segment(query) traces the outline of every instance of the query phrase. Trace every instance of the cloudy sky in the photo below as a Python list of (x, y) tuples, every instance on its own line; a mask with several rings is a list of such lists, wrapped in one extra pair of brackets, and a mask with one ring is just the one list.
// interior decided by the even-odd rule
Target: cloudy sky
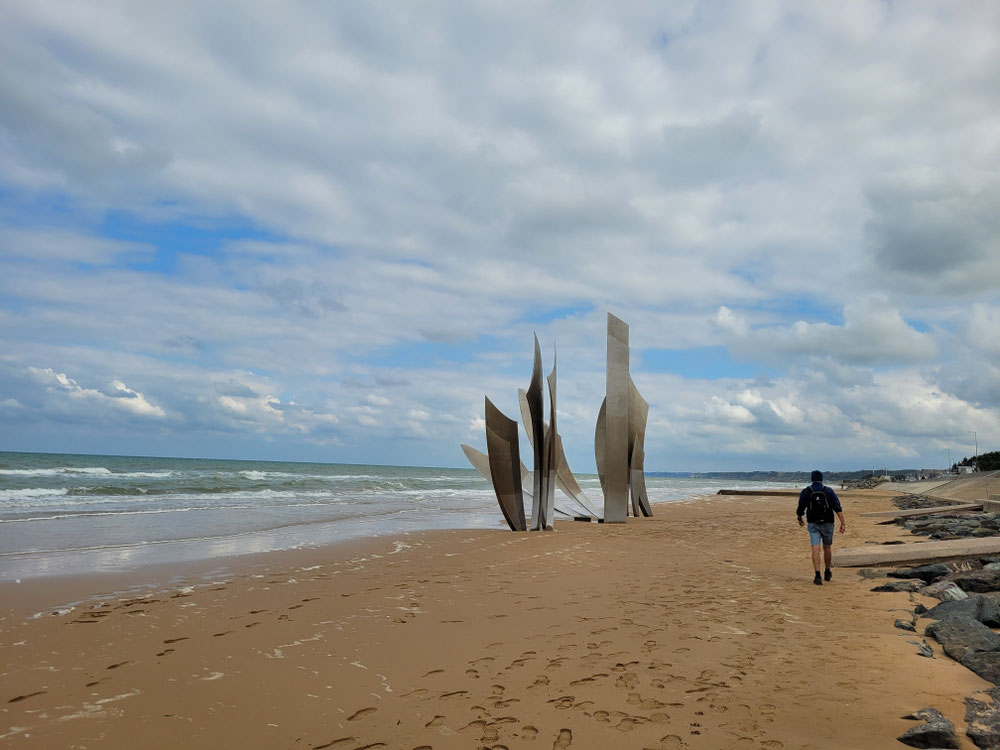
[(163, 3), (0, 1), (0, 449), (463, 466), (462, 441), (484, 449), (483, 396), (517, 416), (516, 388), (527, 386), (536, 331), (548, 372), (558, 351), (558, 420), (573, 469), (593, 472), (593, 430), (604, 387), (606, 313), (630, 324), (632, 376), (651, 405), (645, 464), (652, 470), (733, 470), (936, 466), (1000, 444), (1000, 5), (992, 2), (567, 2)]

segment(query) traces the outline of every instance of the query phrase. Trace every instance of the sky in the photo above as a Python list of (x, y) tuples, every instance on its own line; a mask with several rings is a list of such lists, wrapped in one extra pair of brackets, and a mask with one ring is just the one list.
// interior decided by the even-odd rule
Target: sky
[(485, 451), (484, 396), (517, 419), (517, 389), (528, 387), (536, 334), (547, 374), (557, 362), (557, 423), (573, 470), (594, 472), (594, 426), (605, 388), (606, 316), (610, 312), (629, 323), (631, 375), (650, 407), (645, 446), (647, 471), (933, 467), (1000, 447), (1000, 5), (992, 2), (571, 2), (161, 3), (0, 1), (0, 450), (264, 459), (464, 467), (461, 442)]

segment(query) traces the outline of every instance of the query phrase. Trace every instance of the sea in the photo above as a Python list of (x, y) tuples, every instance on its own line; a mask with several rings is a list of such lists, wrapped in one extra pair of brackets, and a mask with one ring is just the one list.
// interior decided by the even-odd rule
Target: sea
[[(16, 581), (45, 576), (132, 569), (144, 565), (214, 559), (261, 552), (322, 546), (359, 537), (402, 534), (429, 529), (507, 529), (491, 486), (473, 469), (234, 460), (0, 452), (0, 581)], [(651, 503), (678, 502), (716, 493), (720, 488), (785, 487), (790, 485), (727, 480), (647, 476), (647, 489)], [(597, 475), (576, 474), (578, 482), (594, 506), (602, 507), (600, 484)]]

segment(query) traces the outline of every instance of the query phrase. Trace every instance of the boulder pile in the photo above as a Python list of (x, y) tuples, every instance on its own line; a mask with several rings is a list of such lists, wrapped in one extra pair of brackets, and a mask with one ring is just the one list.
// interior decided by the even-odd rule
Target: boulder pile
[(897, 508), (905, 510), (923, 508), (933, 508), (944, 507), (957, 504), (956, 502), (948, 500), (941, 500), (917, 494), (906, 494), (895, 498), (893, 501)]
[[(1000, 636), (992, 628), (1000, 628), (1000, 557), (980, 558), (891, 570), (884, 573), (890, 580), (872, 590), (877, 591), (903, 591), (931, 596), (941, 601), (930, 609), (917, 603), (910, 621), (897, 619), (894, 626), (911, 633), (917, 630), (918, 617), (932, 620), (923, 630), (923, 635), (936, 641), (946, 654), (987, 681), (1000, 686)], [(966, 733), (979, 748), (1000, 748), (1000, 687), (987, 693), (987, 700), (966, 697)], [(933, 709), (927, 708), (903, 718), (925, 721), (898, 738), (900, 742), (915, 747), (938, 748), (958, 748), (959, 744), (950, 722)], [(924, 641), (915, 642), (921, 655), (932, 656), (933, 652)]]

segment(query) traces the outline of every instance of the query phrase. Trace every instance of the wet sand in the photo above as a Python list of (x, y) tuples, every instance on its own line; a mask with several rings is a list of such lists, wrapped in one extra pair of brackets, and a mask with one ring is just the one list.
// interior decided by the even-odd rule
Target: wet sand
[[(437, 531), (233, 561), (104, 577), (91, 576), (2, 585), (0, 739), (9, 748), (181, 747), (358, 748), (786, 748), (888, 748), (913, 723), (899, 717), (922, 707), (937, 707), (963, 731), (964, 698), (990, 685), (936, 650), (932, 660), (917, 655), (917, 636), (892, 627), (914, 607), (907, 594), (875, 594), (854, 569), (837, 569), (830, 584), (813, 586), (807, 534), (795, 524), (793, 498), (736, 496), (657, 505), (656, 517), (616, 526), (562, 522), (554, 533), (524, 534), (489, 531)], [(900, 529), (857, 517), (860, 512), (891, 508), (889, 491), (843, 493), (849, 533), (836, 541), (847, 546), (904, 537)], [(119, 593), (67, 607), (60, 605), (110, 591)]]

